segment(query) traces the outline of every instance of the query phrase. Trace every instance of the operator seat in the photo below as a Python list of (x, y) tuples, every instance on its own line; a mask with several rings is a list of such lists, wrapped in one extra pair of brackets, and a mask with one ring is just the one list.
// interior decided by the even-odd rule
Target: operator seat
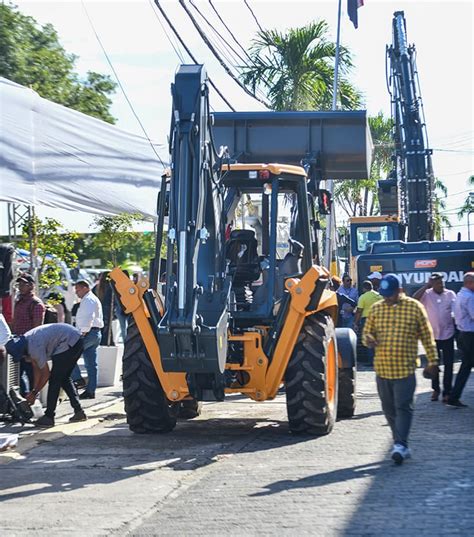
[(257, 242), (254, 230), (233, 230), (230, 234), (229, 240), (226, 245), (226, 258), (230, 261), (229, 266), (229, 272), (232, 277), (233, 287), (240, 287), (250, 283), (258, 279), (260, 275), (260, 267), (257, 249)]

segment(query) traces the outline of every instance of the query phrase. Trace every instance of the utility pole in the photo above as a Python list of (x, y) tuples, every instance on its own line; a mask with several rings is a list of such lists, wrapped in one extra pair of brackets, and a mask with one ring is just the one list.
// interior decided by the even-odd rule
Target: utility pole
[[(331, 265), (333, 249), (335, 246), (335, 239), (336, 225), (335, 218), (334, 203), (332, 203), (330, 213), (327, 219), (326, 233), (325, 250), (325, 264), (328, 269), (330, 269)], [(336, 49), (334, 73), (333, 92), (332, 109), (333, 111), (337, 110), (338, 82), (339, 63), (340, 53), (340, 37), (341, 15), (341, 0), (338, 0), (337, 34), (336, 41)], [(334, 187), (334, 182), (330, 178), (327, 182), (326, 188), (330, 193), (331, 198), (333, 197)]]

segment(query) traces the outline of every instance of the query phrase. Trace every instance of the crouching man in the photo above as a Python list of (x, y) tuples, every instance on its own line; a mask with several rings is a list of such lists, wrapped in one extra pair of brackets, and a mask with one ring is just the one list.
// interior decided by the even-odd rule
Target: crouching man
[[(79, 331), (71, 325), (60, 323), (37, 326), (23, 335), (11, 338), (5, 345), (7, 351), (12, 357), (14, 361), (18, 362), (24, 357), (33, 364), (34, 376), (34, 387), (27, 396), (28, 404), (33, 404), (39, 393), (49, 380), (46, 414), (35, 422), (36, 427), (52, 427), (55, 423), (54, 417), (60, 391), (62, 387), (67, 395), (75, 414), (68, 420), (72, 422), (85, 421), (87, 418), (83, 410), (75, 387), (71, 378), (71, 373), (83, 351), (83, 340)], [(49, 369), (48, 360), (52, 361), (51, 372)]]

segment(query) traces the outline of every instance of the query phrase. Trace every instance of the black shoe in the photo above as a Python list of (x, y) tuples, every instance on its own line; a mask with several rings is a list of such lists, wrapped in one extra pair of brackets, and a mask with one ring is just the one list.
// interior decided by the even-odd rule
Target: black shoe
[(460, 401), (459, 399), (451, 400), (453, 399), (448, 399), (447, 403), (446, 401), (446, 406), (452, 407), (455, 408), (467, 408), (468, 406)]
[(83, 400), (88, 399), (95, 399), (95, 392), (88, 392), (87, 390), (85, 391), (79, 395), (79, 399)]
[(47, 428), (52, 427), (56, 424), (54, 418), (52, 418), (46, 415), (43, 415), (43, 416), (34, 422), (34, 426), (40, 428)]
[(81, 389), (86, 387), (86, 381), (82, 378), (74, 381), (73, 382), (77, 389)]
[(81, 422), (88, 420), (87, 419), (87, 417), (84, 411), (82, 410), (75, 412), (74, 414), (69, 420), (70, 423)]

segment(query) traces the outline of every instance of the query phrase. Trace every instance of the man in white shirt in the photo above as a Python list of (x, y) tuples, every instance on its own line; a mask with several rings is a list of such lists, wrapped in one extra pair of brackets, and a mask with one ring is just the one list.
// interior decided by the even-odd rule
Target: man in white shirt
[[(81, 399), (94, 399), (97, 382), (97, 349), (101, 340), (101, 330), (104, 326), (102, 308), (100, 301), (91, 291), (89, 283), (85, 280), (80, 280), (75, 283), (75, 290), (76, 294), (81, 300), (76, 316), (75, 323), (76, 327), (82, 334), (84, 345), (83, 355), (88, 377), (88, 380), (85, 391), (78, 397)], [(81, 379), (79, 368), (76, 366), (72, 376), (75, 381)]]

